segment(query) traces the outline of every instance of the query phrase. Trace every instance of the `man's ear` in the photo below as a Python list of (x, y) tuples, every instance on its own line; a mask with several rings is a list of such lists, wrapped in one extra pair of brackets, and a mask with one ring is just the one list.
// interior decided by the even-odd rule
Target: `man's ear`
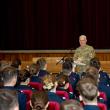
[(49, 104), (49, 100), (45, 106), (45, 108), (48, 108)]
[(33, 108), (31, 101), (30, 99), (30, 107)]

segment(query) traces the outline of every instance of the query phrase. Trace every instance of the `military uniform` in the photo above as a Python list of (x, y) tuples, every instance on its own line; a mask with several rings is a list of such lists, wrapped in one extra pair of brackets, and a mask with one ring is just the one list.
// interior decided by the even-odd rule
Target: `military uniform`
[(91, 58), (94, 58), (95, 54), (95, 51), (93, 47), (88, 45), (86, 45), (82, 48), (83, 47), (79, 47), (75, 50), (74, 59), (75, 60), (76, 60), (80, 59), (81, 63), (84, 63), (86, 65), (77, 65), (78, 71), (79, 72), (85, 72), (86, 69), (89, 64)]

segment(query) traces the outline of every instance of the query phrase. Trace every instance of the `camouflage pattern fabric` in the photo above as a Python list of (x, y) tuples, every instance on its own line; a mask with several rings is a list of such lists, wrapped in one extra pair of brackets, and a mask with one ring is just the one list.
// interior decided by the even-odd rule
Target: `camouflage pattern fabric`
[(77, 65), (77, 68), (78, 72), (85, 72), (86, 69), (89, 64), (91, 58), (94, 58), (95, 54), (95, 51), (93, 47), (88, 45), (86, 45), (82, 48), (83, 47), (79, 47), (75, 50), (74, 59), (74, 60), (78, 60), (80, 58), (81, 59), (81, 63), (87, 64), (85, 66), (83, 65)]

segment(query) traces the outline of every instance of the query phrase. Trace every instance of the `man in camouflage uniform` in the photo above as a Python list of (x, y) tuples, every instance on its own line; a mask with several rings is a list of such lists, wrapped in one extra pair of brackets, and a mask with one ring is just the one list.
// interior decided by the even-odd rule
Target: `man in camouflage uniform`
[(74, 57), (74, 61), (75, 61), (80, 64), (76, 64), (77, 66), (78, 72), (83, 73), (81, 72), (85, 72), (86, 69), (89, 64), (91, 58), (94, 58), (95, 54), (95, 51), (93, 47), (86, 44), (87, 43), (87, 39), (85, 35), (81, 35), (79, 38), (80, 47), (78, 47), (75, 51)]

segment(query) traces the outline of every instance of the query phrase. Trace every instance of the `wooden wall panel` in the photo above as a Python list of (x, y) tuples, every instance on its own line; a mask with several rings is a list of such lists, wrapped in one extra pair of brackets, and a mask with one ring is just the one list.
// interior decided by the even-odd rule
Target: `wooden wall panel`
[[(33, 57), (56, 57), (71, 56), (72, 57), (74, 53), (72, 54), (58, 53), (47, 53), (49, 54), (45, 53), (47, 54), (43, 53), (39, 54), (41, 53), (0, 53), (0, 59), (7, 60), (11, 60), (15, 58), (19, 58), (24, 61), (28, 61), (32, 60)], [(110, 53), (97, 53), (96, 56), (102, 61), (110, 61)]]
[[(38, 53), (34, 52), (17, 52), (19, 53), (11, 52), (12, 53), (5, 52), (5, 53), (1, 51), (0, 54), (0, 59), (4, 60), (11, 61), (16, 58), (20, 58), (22, 61), (22, 67), (24, 68), (28, 65), (29, 65), (33, 62), (33, 58), (37, 58), (38, 59), (40, 57), (45, 57), (47, 59), (48, 65), (48, 69), (51, 73), (51, 71), (53, 72), (57, 72), (61, 70), (61, 64), (56, 65), (56, 62), (62, 58), (62, 57), (67, 56), (71, 56), (71, 58), (74, 54), (74, 52), (72, 53), (68, 53), (64, 52), (60, 53), (61, 52), (54, 52), (56, 53), (52, 52), (45, 52), (47, 53), (43, 52), (45, 53), (36, 52)], [(104, 70), (109, 72), (110, 74), (110, 52), (105, 52), (101, 51), (103, 52), (96, 52), (96, 56), (100, 59), (102, 66), (102, 67)]]

